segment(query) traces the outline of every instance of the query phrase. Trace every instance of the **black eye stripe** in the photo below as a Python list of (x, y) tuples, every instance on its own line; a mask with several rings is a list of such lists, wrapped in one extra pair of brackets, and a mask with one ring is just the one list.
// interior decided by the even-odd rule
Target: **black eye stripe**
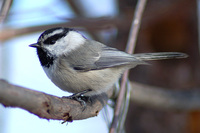
[(67, 34), (65, 33), (66, 34), (60, 33), (62, 34), (57, 34), (50, 37), (49, 36), (46, 40), (45, 39), (43, 43), (46, 44), (55, 44), (56, 41), (62, 38)]

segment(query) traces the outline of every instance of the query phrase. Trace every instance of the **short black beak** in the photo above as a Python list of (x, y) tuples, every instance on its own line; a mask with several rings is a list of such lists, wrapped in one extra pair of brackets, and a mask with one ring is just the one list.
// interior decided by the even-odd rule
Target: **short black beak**
[(31, 44), (28, 46), (36, 48), (42, 47), (37, 43), (33, 43), (35, 44)]

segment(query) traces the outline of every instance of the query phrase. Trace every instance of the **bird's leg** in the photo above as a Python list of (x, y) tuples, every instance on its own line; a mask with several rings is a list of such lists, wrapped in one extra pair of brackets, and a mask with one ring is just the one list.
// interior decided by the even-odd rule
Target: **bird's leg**
[(75, 93), (72, 95), (67, 98), (69, 98), (74, 99), (72, 98), (77, 97), (84, 96), (82, 95), (93, 90), (90, 89), (88, 89), (77, 93)]
[(77, 101), (83, 106), (83, 112), (85, 109), (87, 104), (85, 103), (88, 101), (90, 101), (90, 97), (88, 96), (84, 96), (84, 94), (90, 91), (93, 91), (90, 89), (88, 89), (77, 93), (75, 93), (72, 95), (65, 98), (69, 98)]

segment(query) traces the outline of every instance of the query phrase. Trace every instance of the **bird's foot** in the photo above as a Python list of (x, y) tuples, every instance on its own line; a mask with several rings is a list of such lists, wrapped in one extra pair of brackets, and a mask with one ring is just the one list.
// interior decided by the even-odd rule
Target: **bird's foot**
[(81, 92), (75, 93), (72, 95), (64, 98), (67, 98), (75, 100), (79, 102), (83, 108), (83, 112), (85, 110), (87, 105), (86, 102), (91, 102), (91, 100), (89, 96), (84, 96), (83, 94), (87, 93), (88, 92), (93, 90), (89, 89), (83, 91)]

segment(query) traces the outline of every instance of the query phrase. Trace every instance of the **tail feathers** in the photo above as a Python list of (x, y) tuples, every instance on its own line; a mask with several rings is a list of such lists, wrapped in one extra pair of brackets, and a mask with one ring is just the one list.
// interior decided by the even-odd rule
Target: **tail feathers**
[(134, 54), (134, 57), (138, 58), (138, 59), (146, 61), (144, 60), (155, 60), (170, 59), (175, 59), (184, 58), (188, 57), (188, 55), (184, 53), (178, 52), (159, 52), (157, 53), (148, 53)]

